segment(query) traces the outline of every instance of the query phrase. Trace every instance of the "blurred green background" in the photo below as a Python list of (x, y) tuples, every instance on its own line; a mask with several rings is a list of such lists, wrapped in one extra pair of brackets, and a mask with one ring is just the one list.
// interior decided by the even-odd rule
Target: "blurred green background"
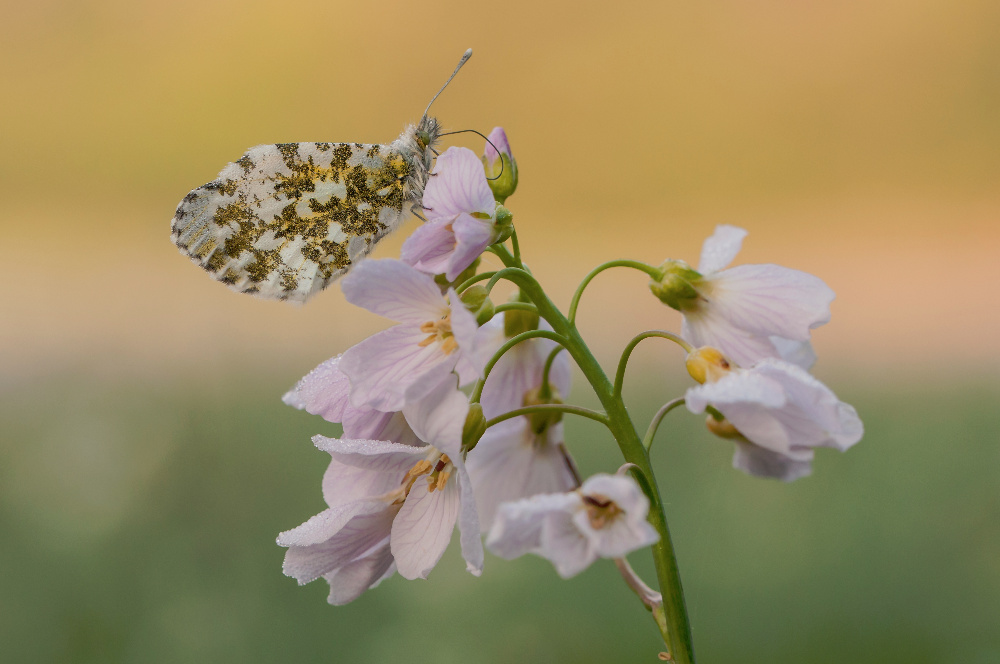
[[(674, 412), (655, 450), (701, 662), (1000, 663), (1000, 255), (1000, 4), (985, 0), (712, 1), (705, 3), (404, 3), (70, 0), (2, 1), (0, 27), (0, 278), (9, 285), (0, 296), (0, 648), (4, 662), (269, 662), (273, 661), (554, 662), (656, 661), (656, 629), (608, 562), (564, 583), (540, 558), (505, 562), (488, 556), (485, 576), (473, 579), (452, 550), (425, 583), (392, 579), (346, 608), (327, 606), (325, 582), (302, 588), (281, 575), (276, 535), (323, 509), (318, 485), (326, 462), (308, 438), (338, 428), (280, 404), (280, 395), (313, 366), (386, 324), (347, 305), (335, 288), (301, 308), (235, 295), (192, 266), (169, 242), (168, 222), (178, 201), (254, 143), (310, 140), (387, 142), (419, 114), (467, 46), (477, 53), (433, 110), (449, 129), (506, 127), (521, 169), (521, 186), (509, 201), (530, 266), (562, 306), (581, 276), (598, 262), (617, 257), (696, 260), (701, 242), (719, 222), (751, 230), (739, 262), (776, 262), (820, 275), (838, 292), (831, 324), (816, 331), (817, 375), (858, 408), (868, 428), (864, 441), (845, 455), (820, 453), (812, 477), (788, 485), (747, 478), (729, 467), (731, 448), (704, 432), (700, 418)], [(635, 331), (679, 324), (648, 292), (640, 275), (611, 272), (593, 284), (580, 311), (581, 329), (607, 365)], [(627, 389), (637, 423), (687, 386), (676, 348), (652, 343), (637, 350)], [(568, 441), (586, 473), (617, 468), (614, 445), (595, 424), (569, 420)], [(635, 554), (634, 565), (650, 579), (649, 560)], [(403, 238), (397, 236), (378, 255), (393, 256)], [(579, 380), (572, 400), (592, 403)], [(478, 138), (454, 141), (481, 150)]]

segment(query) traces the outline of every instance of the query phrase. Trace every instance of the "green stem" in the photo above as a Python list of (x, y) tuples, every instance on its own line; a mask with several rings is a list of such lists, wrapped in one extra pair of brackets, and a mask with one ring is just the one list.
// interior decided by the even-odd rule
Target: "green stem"
[(585, 408), (577, 406), (565, 404), (537, 404), (535, 405), (516, 409), (492, 418), (486, 422), (486, 429), (501, 422), (523, 415), (529, 415), (530, 413), (552, 411), (579, 415), (607, 425), (610, 424), (605, 414)]
[(617, 370), (614, 388), (614, 395), (620, 397), (622, 390), (624, 380), (624, 376), (628, 360), (635, 347), (643, 340), (652, 337), (665, 338), (681, 346), (687, 353), (691, 353), (695, 348), (679, 336), (673, 333), (661, 330), (652, 330), (641, 333), (633, 338), (625, 348), (622, 353)]
[(681, 397), (672, 400), (663, 405), (657, 412), (652, 419), (643, 440), (643, 445), (648, 455), (656, 433), (661, 421), (669, 412), (685, 403), (685, 399)]
[(510, 310), (523, 310), (533, 312), (537, 312), (537, 308), (533, 304), (525, 302), (513, 302), (507, 302), (495, 306), (494, 313), (497, 314)]
[(663, 504), (647, 452), (632, 423), (622, 399), (592, 354), (573, 323), (565, 317), (551, 301), (536, 280), (525, 272), (520, 271), (507, 276), (537, 305), (539, 314), (548, 321), (595, 391), (605, 410), (609, 428), (616, 439), (626, 461), (636, 466), (641, 488), (650, 500), (649, 520), (660, 535), (659, 541), (651, 547), (659, 585), (663, 596), (666, 613), (662, 634), (673, 660), (681, 664), (693, 664), (694, 658), (691, 634), (679, 573), (666, 519)]
[(482, 272), (484, 273), (477, 274), (463, 282), (456, 288), (456, 292), (460, 294), (465, 290), (480, 281), (488, 280), (495, 275), (495, 271)]
[[(559, 353), (565, 350), (565, 348), (561, 346), (557, 346), (549, 354), (544, 365), (542, 375), (540, 396), (551, 396), (551, 389), (549, 379), (551, 368), (556, 357)], [(559, 395), (565, 397), (566, 395)]]
[(585, 277), (578, 287), (572, 299), (568, 312), (568, 320), (570, 324), (574, 324), (580, 300), (585, 289), (589, 284), (600, 272), (613, 267), (628, 267), (642, 271), (656, 279), (661, 277), (659, 269), (639, 261), (621, 259), (607, 262), (596, 267)]
[(511, 237), (511, 241), (513, 252), (513, 258), (517, 265), (521, 264), (520, 250), (519, 243), (516, 231), (516, 228), (512, 228)]

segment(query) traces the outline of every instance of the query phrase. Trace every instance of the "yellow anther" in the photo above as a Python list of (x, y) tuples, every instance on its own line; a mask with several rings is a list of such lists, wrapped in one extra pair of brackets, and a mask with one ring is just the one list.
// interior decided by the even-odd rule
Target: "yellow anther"
[(446, 355), (450, 354), (455, 351), (458, 347), (457, 342), (453, 336), (449, 336), (442, 340), (442, 350)]
[(428, 460), (425, 459), (418, 462), (408, 471), (407, 475), (410, 477), (415, 477), (430, 472), (433, 466)]
[(418, 345), (420, 347), (424, 347), (428, 346), (437, 341), (437, 334), (432, 334), (427, 337), (419, 342)]
[(438, 491), (443, 490), (444, 487), (451, 474), (449, 470), (446, 470), (439, 473), (437, 477), (436, 488)]

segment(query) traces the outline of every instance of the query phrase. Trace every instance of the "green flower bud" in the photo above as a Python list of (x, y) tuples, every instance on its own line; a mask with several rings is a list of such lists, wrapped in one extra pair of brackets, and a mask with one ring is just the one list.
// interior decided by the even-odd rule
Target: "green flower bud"
[[(504, 319), (505, 337), (512, 338), (523, 332), (538, 329), (540, 319), (537, 312), (522, 310), (512, 310), (504, 311)], [(518, 291), (511, 296), (510, 301), (515, 302), (530, 302), (530, 300), (524, 296)]]
[(518, 170), (516, 160), (513, 158), (505, 132), (501, 127), (495, 127), (489, 136), (482, 159), (489, 187), (498, 203), (502, 203), (516, 190), (518, 179)]
[(494, 226), (497, 236), (493, 243), (500, 243), (506, 241), (511, 235), (513, 231), (512, 215), (509, 210), (502, 205), (498, 203), (495, 213), (495, 222)]
[(460, 299), (467, 309), (476, 316), (477, 324), (482, 325), (494, 316), (495, 310), (494, 305), (489, 297), (489, 292), (483, 284), (475, 284), (468, 288), (461, 294)]
[(702, 279), (702, 275), (684, 262), (679, 260), (667, 260), (659, 267), (660, 273), (659, 278), (650, 278), (649, 287), (653, 294), (665, 304), (679, 311), (691, 311), (697, 308), (698, 304), (699, 294), (696, 287)]
[(471, 403), (467, 417), (463, 427), (462, 440), (462, 451), (467, 452), (471, 450), (476, 446), (486, 430), (486, 420), (480, 403)]

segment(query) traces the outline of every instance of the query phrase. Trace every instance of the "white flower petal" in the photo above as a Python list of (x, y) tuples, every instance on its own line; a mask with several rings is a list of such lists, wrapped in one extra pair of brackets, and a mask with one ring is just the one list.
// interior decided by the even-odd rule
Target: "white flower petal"
[(330, 586), (328, 602), (333, 605), (342, 605), (352, 602), (367, 590), (374, 587), (384, 579), (387, 575), (391, 575), (395, 570), (389, 544), (389, 539), (385, 538), (381, 544), (373, 551), (359, 558), (352, 561), (324, 576)]
[(469, 476), (459, 454), (453, 461), (457, 475), (457, 479), (460, 499), (460, 509), (458, 517), (458, 524), (462, 554), (467, 564), (467, 570), (475, 576), (481, 575), (484, 561), (484, 553), (475, 497)]
[(476, 446), (468, 455), (467, 466), (474, 487), (479, 518), (483, 532), (489, 531), (498, 507), (502, 503), (524, 499), (539, 494), (567, 492), (574, 488), (575, 481), (558, 446), (562, 441), (563, 423), (553, 425), (539, 438), (531, 431), (527, 418), (519, 417), (501, 423), (487, 430)]
[(413, 463), (412, 458), (426, 455), (426, 450), (419, 447), (405, 445), (390, 441), (346, 439), (336, 439), (317, 435), (312, 439), (317, 448), (328, 453), (340, 463), (376, 472), (394, 473), (400, 468)]
[(356, 500), (349, 503), (330, 508), (312, 517), (297, 527), (279, 534), (276, 541), (279, 546), (309, 546), (326, 541), (342, 529), (345, 524), (356, 516), (364, 514), (370, 514), (384, 509), (385, 505), (377, 501), (363, 500)]
[(498, 507), (494, 521), (487, 538), (486, 545), (491, 552), (504, 559), (513, 559), (530, 552), (537, 553), (541, 546), (541, 532), (546, 516), (552, 512), (569, 511), (583, 506), (577, 493), (561, 493), (559, 494), (540, 494), (527, 499), (514, 502), (503, 503)]
[(705, 310), (684, 315), (682, 326), (682, 337), (696, 347), (709, 346), (719, 349), (731, 361), (740, 366), (749, 367), (760, 359), (778, 357), (778, 351), (772, 341), (773, 337), (756, 336), (734, 326), (714, 309), (706, 307)]
[(737, 440), (733, 458), (733, 467), (750, 475), (758, 477), (779, 479), (788, 482), (811, 474), (812, 451), (810, 451), (807, 459), (794, 459), (787, 456), (753, 444)]
[(809, 341), (810, 330), (828, 322), (830, 318), (830, 304), (835, 297), (834, 292), (819, 278), (804, 272), (775, 265), (743, 265), (728, 269), (706, 278), (698, 288), (709, 301), (709, 306), (736, 328), (761, 336), (777, 336), (796, 341)]
[(437, 342), (422, 347), (418, 344), (428, 336), (415, 327), (407, 325), (397, 325), (369, 337), (346, 351), (343, 356), (340, 368), (350, 379), (352, 388), (351, 397), (352, 403), (357, 407), (365, 406), (387, 412), (400, 411), (406, 403), (408, 388), (429, 373), (437, 371), (450, 371), (456, 359), (453, 355), (446, 355)]
[(458, 484), (450, 479), (441, 490), (429, 492), (427, 484), (418, 479), (411, 490), (392, 525), (390, 544), (399, 574), (407, 579), (426, 578), (443, 554), (450, 540), (457, 520), (460, 504)]
[(403, 411), (407, 421), (418, 437), (452, 457), (456, 457), (460, 454), (463, 428), (469, 409), (468, 397), (457, 389), (456, 380), (453, 378), (444, 380), (431, 390), (423, 400), (407, 405)]
[(565, 579), (571, 578), (584, 570), (598, 557), (593, 544), (577, 527), (573, 519), (573, 514), (566, 511), (558, 511), (547, 514), (542, 526), (541, 535), (541, 545), (537, 553), (552, 562), (558, 574)]
[(440, 290), (432, 278), (401, 261), (393, 259), (367, 259), (356, 266), (342, 281), (342, 289), (347, 300), (353, 304), (396, 321), (418, 325), (426, 321), (438, 319), (445, 311), (445, 305)]
[(758, 404), (767, 408), (777, 408), (785, 405), (786, 397), (781, 385), (768, 377), (752, 371), (738, 370), (732, 372), (715, 382), (710, 382), (690, 388), (686, 391), (685, 400), (687, 408), (693, 413), (702, 413), (709, 404), (717, 408), (725, 404), (740, 403)]
[(817, 357), (811, 343), (807, 341), (795, 341), (776, 336), (771, 336), (769, 340), (776, 350), (779, 358), (802, 368), (808, 370), (815, 364)]
[(491, 215), (495, 209), (496, 204), (487, 182), (482, 162), (476, 154), (467, 148), (451, 147), (438, 157), (432, 175), (429, 179), (423, 195), (422, 204), (429, 219), (448, 217), (464, 213), (480, 212)]
[(709, 274), (722, 269), (731, 263), (740, 250), (743, 240), (748, 234), (746, 230), (728, 225), (718, 225), (711, 237), (707, 238), (703, 245), (698, 271), (704, 274)]
[(447, 281), (453, 281), (481, 255), (486, 248), (496, 240), (496, 235), (493, 221), (477, 219), (467, 214), (462, 214), (453, 223), (455, 246), (449, 261), (446, 276)]
[(335, 570), (376, 546), (388, 534), (398, 507), (381, 504), (379, 511), (356, 515), (326, 541), (308, 546), (291, 546), (286, 553), (282, 570), (286, 575), (297, 579), (300, 584), (305, 584)]
[(328, 421), (336, 423), (342, 422), (345, 414), (345, 408), (349, 407), (350, 384), (347, 378), (339, 369), (340, 356), (339, 355), (322, 363), (301, 379), (297, 385), (283, 396), (283, 402), (294, 407), (322, 417)]
[(449, 263), (456, 246), (456, 238), (452, 226), (454, 217), (446, 217), (427, 222), (417, 228), (403, 244), (400, 255), (401, 259), (407, 263), (426, 273), (433, 275), (445, 273), (448, 269)]

